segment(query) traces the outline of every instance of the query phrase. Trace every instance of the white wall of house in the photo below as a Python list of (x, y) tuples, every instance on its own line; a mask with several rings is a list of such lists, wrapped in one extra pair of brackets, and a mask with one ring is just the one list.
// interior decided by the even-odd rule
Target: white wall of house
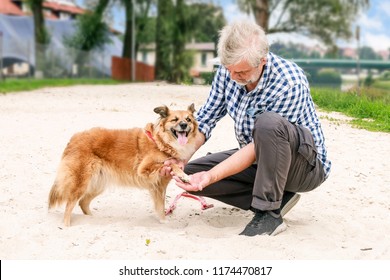
[(214, 52), (212, 51), (198, 51), (200, 52), (196, 52), (194, 56), (194, 64), (191, 70), (194, 71), (201, 73), (199, 72), (212, 72), (213, 68), (213, 64), (212, 60), (214, 59)]
[[(191, 43), (186, 45), (186, 50), (191, 50), (194, 54), (194, 63), (190, 71), (192, 75), (196, 76), (202, 72), (212, 72), (213, 68), (214, 51), (215, 45), (214, 43)], [(137, 61), (153, 66), (155, 65), (156, 56), (155, 52), (155, 48), (154, 43), (150, 45), (146, 46), (137, 52)]]

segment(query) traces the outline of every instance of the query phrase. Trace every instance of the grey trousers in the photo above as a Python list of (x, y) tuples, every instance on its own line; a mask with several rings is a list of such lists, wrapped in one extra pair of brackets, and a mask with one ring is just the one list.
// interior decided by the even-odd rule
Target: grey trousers
[[(322, 163), (318, 160), (313, 138), (309, 130), (303, 127), (292, 124), (278, 114), (270, 112), (265, 112), (256, 119), (253, 134), (253, 141), (255, 146), (256, 162), (244, 171), (219, 181), (198, 192), (194, 192), (193, 194), (212, 198), (242, 209), (247, 210), (251, 207), (262, 210), (272, 210), (280, 208), (284, 191), (295, 192), (305, 192), (313, 190), (321, 184), (325, 179)], [(185, 173), (190, 174), (202, 171), (207, 171), (230, 156), (239, 149), (234, 149), (226, 151), (210, 154), (192, 161), (185, 166)]]

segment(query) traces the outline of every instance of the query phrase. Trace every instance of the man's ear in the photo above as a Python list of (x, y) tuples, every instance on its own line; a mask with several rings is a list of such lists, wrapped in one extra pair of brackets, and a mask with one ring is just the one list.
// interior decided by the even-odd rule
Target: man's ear
[(154, 108), (154, 112), (158, 114), (163, 118), (166, 118), (169, 114), (169, 109), (166, 105)]

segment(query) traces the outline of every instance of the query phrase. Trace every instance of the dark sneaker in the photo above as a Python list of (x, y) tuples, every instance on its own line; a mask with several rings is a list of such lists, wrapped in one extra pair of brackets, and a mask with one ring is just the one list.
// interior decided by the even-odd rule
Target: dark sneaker
[(252, 220), (246, 227), (243, 232), (240, 233), (240, 235), (250, 236), (261, 235), (269, 235), (273, 236), (283, 231), (287, 228), (280, 214), (276, 214), (271, 211), (257, 211), (254, 216)]
[(281, 214), (280, 212), (281, 217), (283, 217), (296, 205), (300, 198), (300, 195), (296, 193), (290, 192), (285, 191), (283, 195), (282, 201), (280, 209), (281, 209)]

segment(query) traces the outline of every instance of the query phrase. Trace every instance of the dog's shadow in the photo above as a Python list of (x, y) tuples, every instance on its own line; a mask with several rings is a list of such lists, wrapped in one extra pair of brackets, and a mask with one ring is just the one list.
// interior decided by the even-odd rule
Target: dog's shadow
[[(71, 227), (89, 226), (99, 228), (105, 228), (108, 224), (111, 230), (120, 230), (124, 228), (130, 228), (135, 229), (140, 228), (168, 232), (177, 231), (181, 233), (192, 234), (204, 237), (221, 237), (221, 232), (225, 236), (231, 233), (235, 234), (243, 228), (250, 220), (251, 216), (249, 212), (230, 207), (219, 207), (219, 206), (204, 210), (197, 208), (179, 208), (169, 215), (167, 215), (164, 222), (160, 221), (152, 208), (134, 209), (127, 207), (121, 211), (117, 210), (118, 204), (107, 209), (102, 206), (92, 208), (92, 215), (85, 215), (78, 209), (72, 213)], [(49, 217), (59, 228), (64, 229), (62, 222), (63, 212), (59, 210), (49, 211)], [(201, 230), (204, 228), (208, 230)]]

